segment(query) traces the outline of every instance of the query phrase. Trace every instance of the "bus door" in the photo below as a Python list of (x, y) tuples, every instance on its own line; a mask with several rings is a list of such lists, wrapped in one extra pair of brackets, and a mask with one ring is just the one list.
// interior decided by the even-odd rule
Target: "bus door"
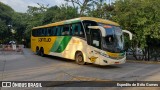
[(87, 45), (87, 47), (88, 59), (93, 63), (99, 64), (99, 58), (100, 60), (99, 55), (98, 51), (99, 53), (101, 49), (101, 34), (99, 29), (90, 29), (90, 35), (87, 35), (87, 43), (90, 45)]

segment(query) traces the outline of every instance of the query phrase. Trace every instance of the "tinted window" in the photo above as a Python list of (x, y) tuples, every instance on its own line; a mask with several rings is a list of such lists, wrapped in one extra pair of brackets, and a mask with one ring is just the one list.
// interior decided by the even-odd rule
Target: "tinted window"
[(36, 30), (32, 30), (32, 36), (36, 36)]
[(100, 30), (98, 29), (91, 29), (91, 45), (98, 48), (101, 48), (101, 37)]
[(63, 36), (64, 35), (65, 36), (70, 34), (70, 25), (64, 25), (62, 30), (61, 31), (61, 35)]
[(51, 27), (51, 36), (55, 36), (56, 34), (56, 27)]
[(47, 36), (51, 36), (51, 28), (48, 28), (48, 31)]
[(37, 31), (39, 37), (40, 35), (41, 37), (41, 29), (38, 29), (38, 33)]
[(92, 21), (83, 21), (84, 28), (86, 32), (87, 35), (91, 34), (90, 33), (90, 28), (89, 30), (88, 26), (97, 26), (98, 24), (96, 22)]
[(54, 29), (56, 30), (55, 35), (60, 36), (61, 36), (61, 28), (62, 30), (61, 26), (58, 26)]
[(71, 31), (73, 36), (76, 36), (85, 37), (83, 28), (81, 23), (74, 23), (76, 24), (72, 24), (72, 31)]

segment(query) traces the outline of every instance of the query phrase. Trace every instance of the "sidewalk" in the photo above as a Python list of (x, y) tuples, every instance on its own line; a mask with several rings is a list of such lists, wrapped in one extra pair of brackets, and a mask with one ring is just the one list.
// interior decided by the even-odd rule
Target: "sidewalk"
[(138, 63), (151, 64), (160, 64), (160, 61), (144, 61), (140, 60), (142, 61), (138, 60), (126, 60), (126, 62), (133, 63)]
[(0, 55), (12, 55), (19, 54), (23, 54), (23, 45), (19, 45), (14, 49), (9, 45), (4, 45), (0, 47)]

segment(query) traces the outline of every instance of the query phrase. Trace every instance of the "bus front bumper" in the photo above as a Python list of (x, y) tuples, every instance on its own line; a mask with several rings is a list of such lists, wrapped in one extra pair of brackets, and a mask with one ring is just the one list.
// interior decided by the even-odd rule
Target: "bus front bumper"
[(113, 59), (109, 58), (101, 59), (100, 61), (100, 65), (107, 65), (120, 64), (124, 64), (126, 61), (126, 57), (125, 57), (121, 59)]

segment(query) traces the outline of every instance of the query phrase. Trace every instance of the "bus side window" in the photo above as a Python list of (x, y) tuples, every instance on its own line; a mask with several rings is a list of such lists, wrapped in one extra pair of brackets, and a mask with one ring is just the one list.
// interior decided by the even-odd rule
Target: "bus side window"
[(38, 38), (39, 34), (39, 29), (37, 29), (36, 31), (36, 35)]
[(57, 26), (56, 29), (56, 34), (57, 36), (61, 36), (61, 26)]
[(51, 28), (49, 26), (48, 31), (48, 35), (46, 36), (51, 36)]
[(42, 36), (42, 29), (38, 29), (38, 36)]
[(73, 28), (71, 24), (70, 26), (70, 35), (72, 36), (73, 35), (72, 30), (73, 32)]
[(75, 23), (77, 24), (72, 24), (72, 35), (82, 37), (84, 37), (84, 31), (82, 27), (82, 24), (80, 23)]
[(91, 45), (93, 46), (101, 49), (101, 37), (100, 30), (96, 29), (91, 29)]
[(44, 36), (45, 35), (45, 31), (42, 27), (41, 32), (41, 36)]
[(32, 30), (32, 36), (34, 36), (35, 38), (36, 30)]
[(72, 35), (74, 36), (78, 36), (78, 28), (77, 24), (73, 24), (72, 27)]
[(87, 27), (92, 25), (88, 23), (86, 23), (85, 22), (84, 27), (86, 31), (86, 35), (89, 35), (90, 33), (90, 29)]
[(91, 30), (87, 27), (90, 26), (97, 26), (98, 24), (96, 22), (92, 21), (84, 20), (86, 21), (83, 21), (84, 28), (86, 33), (87, 41), (88, 44), (91, 45)]
[(64, 36), (69, 35), (70, 27), (69, 25), (64, 25), (62, 30), (61, 35)]
[(48, 28), (44, 28), (44, 36), (48, 36)]
[(85, 38), (84, 30), (82, 26), (82, 23), (78, 23), (78, 26), (79, 36)]
[(56, 36), (56, 27), (51, 27), (51, 36)]
[(34, 36), (37, 37), (37, 30), (38, 32), (37, 28), (35, 31), (34, 29)]
[(93, 21), (89, 21), (85, 20), (84, 22), (83, 20), (84, 29), (85, 27), (86, 34), (90, 34), (89, 30), (90, 31), (91, 30), (87, 27), (90, 26), (97, 26), (98, 24), (97, 23)]
[(74, 37), (75, 33), (74, 35), (75, 30), (74, 32), (75, 28), (75, 25), (73, 23), (71, 29), (71, 33)]

